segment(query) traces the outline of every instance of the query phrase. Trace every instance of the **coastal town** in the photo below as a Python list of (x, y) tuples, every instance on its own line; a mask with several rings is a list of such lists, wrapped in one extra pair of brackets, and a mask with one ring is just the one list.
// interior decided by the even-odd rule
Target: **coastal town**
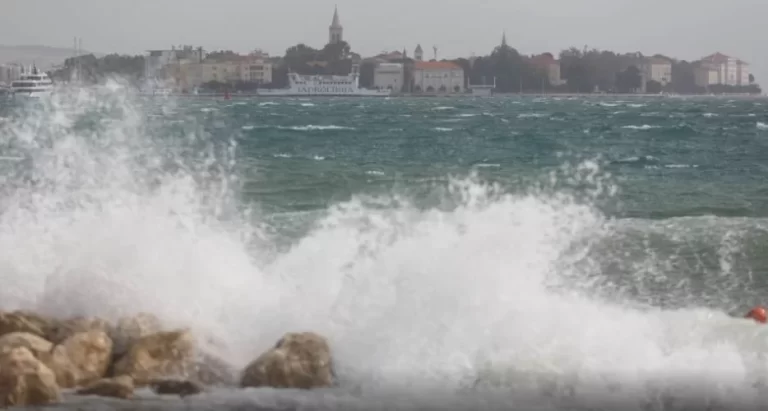
[[(695, 94), (762, 94), (761, 90), (750, 70), (749, 64), (739, 58), (715, 51), (711, 54), (690, 62), (658, 54), (649, 56), (637, 52), (627, 53), (572, 47), (555, 54), (548, 51), (532, 55), (523, 55), (510, 45), (505, 34), (501, 32), (499, 45), (488, 55), (443, 59), (437, 47), (424, 47), (420, 44), (365, 57), (353, 51), (347, 40), (338, 9), (334, 9), (328, 29), (326, 45), (317, 49), (303, 43), (287, 49), (284, 56), (273, 56), (259, 49), (244, 54), (226, 50), (206, 51), (202, 47), (183, 45), (147, 51), (145, 55), (131, 56), (112, 54), (98, 58), (92, 54), (80, 54), (77, 38), (73, 56), (46, 73), (56, 82), (77, 81), (95, 83), (111, 76), (127, 77), (142, 92), (153, 94), (188, 94), (193, 95), (217, 93), (279, 95), (486, 95), (496, 93), (525, 93), (548, 94), (556, 93)], [(21, 65), (0, 66), (0, 84), (11, 84), (30, 69)]]

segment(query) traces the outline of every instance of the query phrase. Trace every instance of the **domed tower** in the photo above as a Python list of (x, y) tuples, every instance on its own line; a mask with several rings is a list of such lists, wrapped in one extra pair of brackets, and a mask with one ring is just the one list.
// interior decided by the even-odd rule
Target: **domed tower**
[(416, 61), (423, 61), (423, 51), (421, 46), (419, 43), (416, 48), (414, 52), (414, 57)]
[(336, 6), (334, 12), (332, 22), (329, 28), (329, 44), (335, 44), (339, 43), (343, 41), (343, 28), (340, 22), (337, 9)]

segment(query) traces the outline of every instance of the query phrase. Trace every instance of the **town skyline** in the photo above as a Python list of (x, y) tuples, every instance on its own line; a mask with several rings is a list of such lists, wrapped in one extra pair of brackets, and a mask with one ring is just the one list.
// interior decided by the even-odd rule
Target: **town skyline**
[[(166, 0), (163, 4), (185, 6), (157, 8), (156, 3), (140, 0), (129, 5), (88, 0), (73, 0), (64, 5), (36, 0), (11, 0), (10, 12), (0, 16), (0, 43), (22, 45), (36, 44), (59, 47), (72, 47), (72, 37), (82, 37), (84, 49), (98, 53), (142, 54), (149, 49), (166, 48), (173, 44), (197, 44), (208, 50), (231, 50), (244, 53), (259, 48), (273, 55), (282, 55), (287, 48), (299, 43), (321, 48), (326, 42), (325, 34), (336, 3), (345, 29), (345, 40), (361, 55), (377, 55), (383, 51), (412, 50), (418, 43), (431, 52), (432, 45), (438, 46), (438, 60), (484, 55), (498, 45), (501, 34), (506, 33), (509, 43), (522, 54), (557, 53), (570, 47), (584, 47), (664, 55), (690, 61), (718, 52), (739, 57), (750, 64), (758, 80), (768, 76), (768, 58), (760, 53), (755, 33), (757, 9), (768, 6), (749, 0), (733, 0), (726, 8), (714, 2), (682, 0), (663, 7), (667, 11), (644, 22), (642, 9), (627, 0), (582, 0), (563, 5), (541, 5), (532, 0), (520, 0), (511, 4), (498, 0), (490, 0), (480, 5), (467, 5), (459, 1), (438, 2), (429, 0), (410, 2), (395, 0), (391, 7), (381, 7), (344, 0), (314, 3), (296, 0), (270, 5), (269, 10), (259, 10), (268, 3), (221, 0), (215, 4), (220, 9), (239, 10), (243, 13), (226, 13), (226, 19), (210, 19), (213, 6), (205, 2)], [(38, 9), (46, 9), (58, 18), (49, 26), (29, 31), (34, 25), (25, 23), (25, 10), (38, 17)], [(87, 17), (101, 12), (113, 16), (108, 23)], [(727, 31), (713, 34), (710, 24), (730, 25)], [(425, 11), (434, 18), (426, 20), (419, 17)], [(643, 7), (651, 8), (660, 1), (652, 0)], [(130, 29), (141, 20), (141, 30)], [(749, 9), (751, 13), (733, 12), (740, 9)]]

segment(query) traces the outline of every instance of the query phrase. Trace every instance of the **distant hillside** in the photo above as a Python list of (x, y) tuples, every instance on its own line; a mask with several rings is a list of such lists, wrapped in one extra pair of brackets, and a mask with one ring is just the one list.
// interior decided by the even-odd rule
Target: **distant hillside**
[[(35, 64), (39, 69), (48, 70), (55, 66), (63, 64), (64, 60), (74, 56), (74, 48), (65, 48), (34, 45), (10, 46), (0, 45), (0, 64), (5, 64), (14, 63), (28, 65)], [(82, 50), (80, 54), (87, 54), (91, 53), (90, 51)], [(99, 53), (93, 53), (98, 58), (105, 54)]]

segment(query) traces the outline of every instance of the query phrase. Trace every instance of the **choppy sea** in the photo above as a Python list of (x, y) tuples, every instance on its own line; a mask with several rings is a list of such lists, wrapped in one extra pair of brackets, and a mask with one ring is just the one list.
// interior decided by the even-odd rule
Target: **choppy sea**
[(755, 409), (768, 406), (768, 328), (737, 317), (768, 297), (768, 98), (653, 97), (331, 98), (154, 98), (139, 98), (114, 85), (86, 90), (61, 90), (49, 100), (0, 104), (0, 309), (31, 309), (55, 315), (94, 315), (109, 319), (142, 311), (152, 312), (174, 325), (193, 327), (204, 346), (240, 369), (289, 331), (315, 331), (329, 338), (335, 360), (339, 386), (322, 390), (216, 389), (195, 397), (168, 400), (143, 391), (138, 399), (124, 402), (71, 396), (55, 409), (599, 409)]

